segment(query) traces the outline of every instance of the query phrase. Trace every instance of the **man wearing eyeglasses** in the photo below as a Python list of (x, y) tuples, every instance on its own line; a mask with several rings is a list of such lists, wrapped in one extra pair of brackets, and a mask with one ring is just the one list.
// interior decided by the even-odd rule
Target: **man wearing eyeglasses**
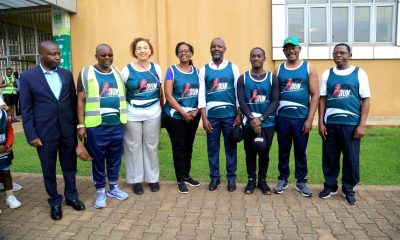
[(333, 57), (336, 67), (327, 70), (323, 73), (320, 91), (319, 110), (319, 133), (323, 141), (323, 153), (322, 158), (323, 172), (325, 180), (323, 189), (318, 196), (325, 199), (336, 194), (338, 189), (337, 180), (340, 169), (340, 155), (343, 154), (342, 173), (342, 191), (345, 198), (345, 202), (351, 205), (356, 204), (356, 200), (354, 188), (359, 181), (359, 165), (360, 143), (361, 138), (365, 135), (365, 126), (369, 110), (371, 96), (366, 72), (360, 68), (349, 64), (352, 55), (350, 46), (344, 43), (341, 43), (336, 45), (333, 51)]
[[(118, 183), (121, 164), (122, 148), (124, 133), (124, 125), (127, 121), (127, 109), (124, 85), (119, 70), (112, 65), (113, 61), (113, 52), (111, 47), (106, 44), (101, 44), (96, 47), (96, 52), (95, 56), (98, 62), (97, 64), (83, 68), (78, 78), (77, 91), (78, 89), (78, 106), (77, 110), (78, 120), (78, 137), (82, 142), (87, 137), (86, 142), (90, 153), (93, 158), (92, 165), (92, 172), (94, 184), (97, 191), (97, 196), (94, 205), (95, 208), (106, 208), (106, 195), (113, 197), (119, 200), (124, 200), (128, 198), (128, 194), (119, 188)], [(105, 189), (108, 177), (109, 187), (107, 193)]]

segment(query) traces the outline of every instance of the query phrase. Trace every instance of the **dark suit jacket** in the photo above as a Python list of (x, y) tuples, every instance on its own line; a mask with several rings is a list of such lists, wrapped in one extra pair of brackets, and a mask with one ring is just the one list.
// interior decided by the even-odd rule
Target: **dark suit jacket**
[(50, 88), (41, 68), (38, 64), (37, 66), (22, 73), (20, 79), (20, 97), (22, 113), (22, 118), (23, 126), (28, 143), (36, 138), (40, 138), (42, 141), (57, 140), (61, 138), (70, 137), (76, 138), (76, 130), (77, 120), (76, 116), (77, 98), (75, 86), (72, 74), (68, 71), (58, 67), (58, 73), (62, 82), (62, 87), (59, 99), (57, 100)]

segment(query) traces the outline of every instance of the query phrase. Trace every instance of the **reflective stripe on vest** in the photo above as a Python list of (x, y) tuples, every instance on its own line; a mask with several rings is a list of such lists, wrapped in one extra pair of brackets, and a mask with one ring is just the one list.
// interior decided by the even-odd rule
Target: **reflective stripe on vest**
[[(85, 111), (85, 127), (94, 127), (100, 125), (102, 121), (100, 110), (100, 105), (99, 86), (96, 78), (95, 71), (93, 65), (88, 67), (84, 67), (81, 72), (81, 77), (86, 96)], [(117, 69), (113, 66), (110, 67), (116, 80), (119, 93), (120, 109), (119, 107), (120, 115), (120, 120), (124, 125), (127, 121), (127, 105), (125, 95), (125, 90), (121, 75)]]

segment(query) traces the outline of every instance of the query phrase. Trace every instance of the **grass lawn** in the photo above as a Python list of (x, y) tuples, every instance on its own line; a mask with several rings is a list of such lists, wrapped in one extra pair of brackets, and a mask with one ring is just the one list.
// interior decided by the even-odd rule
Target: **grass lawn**
[[(400, 147), (398, 146), (400, 142), (400, 128), (368, 128), (366, 137), (362, 139), (360, 164), (361, 178), (360, 184), (373, 185), (400, 185)], [(41, 173), (40, 162), (37, 156), (36, 150), (28, 145), (23, 134), (16, 134), (14, 146), (14, 157), (12, 171), (16, 172)], [(194, 145), (191, 176), (204, 182), (209, 182), (209, 173), (205, 132), (199, 128)], [(309, 174), (308, 175), (309, 183), (318, 184), (323, 184), (323, 179), (321, 161), (321, 140), (317, 133), (317, 129), (313, 129), (310, 138), (308, 148), (308, 152)], [(159, 150), (160, 169), (161, 173), (160, 180), (175, 180), (175, 174), (172, 160), (171, 145), (165, 129), (162, 129)], [(278, 174), (277, 165), (277, 143), (275, 135), (273, 145), (270, 152), (270, 161), (267, 181), (273, 183), (277, 181)], [(238, 155), (237, 178), (237, 182), (246, 182), (247, 178), (243, 142), (238, 145)], [(91, 176), (91, 163), (78, 160), (78, 175), (85, 176)], [(225, 160), (223, 146), (220, 153), (220, 159), (222, 179), (224, 179), (225, 173)], [(292, 157), (290, 161), (291, 173), (290, 182), (295, 182), (294, 175), (294, 162)], [(121, 177), (125, 178), (125, 165), (123, 161), (121, 169)], [(58, 175), (61, 169), (57, 168)]]

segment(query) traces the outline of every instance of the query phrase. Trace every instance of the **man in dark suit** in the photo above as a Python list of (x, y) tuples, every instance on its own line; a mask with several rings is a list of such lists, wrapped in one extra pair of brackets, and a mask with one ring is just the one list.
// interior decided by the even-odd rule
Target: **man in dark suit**
[(74, 81), (71, 72), (58, 67), (60, 60), (60, 49), (54, 42), (48, 41), (39, 43), (40, 64), (33, 68), (26, 71), (21, 74), (20, 83), (20, 93), (23, 125), (26, 137), (28, 142), (31, 146), (36, 147), (41, 164), (45, 187), (49, 197), (48, 202), (51, 208), (51, 219), (58, 220), (62, 218), (62, 213), (61, 204), (63, 197), (57, 192), (56, 169), (57, 154), (59, 155), (60, 163), (63, 174), (65, 184), (64, 193), (66, 200), (66, 204), (72, 206), (75, 210), (80, 211), (85, 209), (84, 205), (78, 198), (78, 194), (76, 188), (76, 180), (77, 162), (75, 150), (77, 144), (76, 133), (76, 128), (77, 120), (76, 113), (77, 99)]

